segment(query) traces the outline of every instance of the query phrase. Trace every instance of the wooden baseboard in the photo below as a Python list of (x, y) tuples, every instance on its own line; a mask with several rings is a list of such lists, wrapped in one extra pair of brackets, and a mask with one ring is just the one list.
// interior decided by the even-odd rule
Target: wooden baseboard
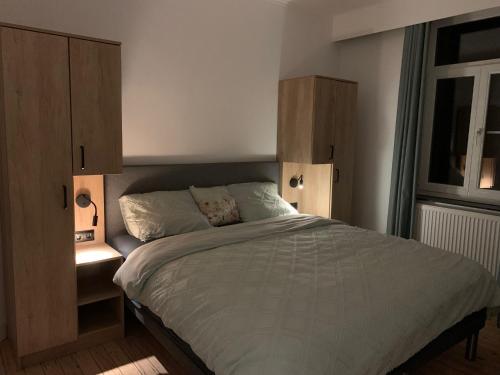
[(23, 368), (35, 365), (51, 359), (63, 356), (110, 341), (124, 337), (124, 328), (121, 323), (110, 327), (104, 328), (98, 331), (90, 333), (80, 336), (77, 341), (49, 349), (44, 351), (31, 354), (18, 358), (18, 363), (19, 367)]

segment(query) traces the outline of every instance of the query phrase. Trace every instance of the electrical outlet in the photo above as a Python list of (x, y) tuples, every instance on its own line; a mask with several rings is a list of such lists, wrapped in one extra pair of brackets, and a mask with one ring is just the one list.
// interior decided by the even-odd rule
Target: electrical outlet
[(79, 231), (75, 232), (75, 241), (76, 243), (92, 241), (94, 240), (94, 230), (89, 230), (85, 231)]

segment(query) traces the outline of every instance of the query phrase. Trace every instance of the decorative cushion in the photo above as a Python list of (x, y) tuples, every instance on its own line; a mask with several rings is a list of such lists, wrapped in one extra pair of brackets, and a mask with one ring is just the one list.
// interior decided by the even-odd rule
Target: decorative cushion
[(188, 190), (182, 191), (161, 191), (143, 194), (135, 194), (122, 196), (119, 200), (120, 207), (126, 228), (129, 234), (143, 241), (147, 241), (158, 238), (205, 229), (211, 227), (205, 216), (201, 213)]
[(226, 187), (221, 186), (208, 188), (198, 188), (191, 185), (190, 191), (200, 210), (208, 219), (209, 223), (214, 226), (220, 226), (239, 222), (240, 220), (239, 214), (235, 199), (230, 195)]
[(298, 212), (295, 208), (279, 196), (278, 192), (278, 188), (276, 184), (271, 182), (255, 182), (251, 183), (234, 184), (227, 187), (230, 194), (235, 198), (242, 221), (245, 222), (258, 220), (280, 216), (297, 214)]

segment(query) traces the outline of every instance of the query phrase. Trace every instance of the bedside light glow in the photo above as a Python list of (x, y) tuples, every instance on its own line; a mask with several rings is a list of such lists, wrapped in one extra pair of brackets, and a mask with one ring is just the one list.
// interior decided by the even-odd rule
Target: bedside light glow
[(92, 245), (82, 246), (77, 249), (75, 256), (76, 265), (86, 264), (91, 263), (96, 263), (117, 257), (117, 252), (105, 244), (103, 245)]

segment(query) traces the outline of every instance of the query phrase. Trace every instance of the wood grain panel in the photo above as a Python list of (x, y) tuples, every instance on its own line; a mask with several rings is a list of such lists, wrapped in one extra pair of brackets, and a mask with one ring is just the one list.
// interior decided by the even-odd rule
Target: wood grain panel
[(335, 143), (335, 124), (336, 108), (334, 105), (334, 101), (336, 89), (336, 81), (331, 79), (323, 78), (316, 78), (315, 91), (314, 112), (313, 133), (312, 164), (321, 164), (332, 163)]
[[(332, 168), (332, 164), (320, 164), (282, 163), (282, 184), (281, 189), (283, 198), (290, 203), (294, 202), (298, 202), (298, 211), (301, 213), (321, 216), (329, 218), (331, 211), (331, 196)], [(303, 175), (304, 185), (304, 189), (294, 188), (290, 188), (289, 182), (291, 177)]]
[(122, 167), (122, 143), (121, 94), (121, 54), (119, 46), (77, 39), (70, 38), (71, 92), (72, 123), (73, 137), (73, 174), (78, 175), (90, 175), (113, 174), (121, 173)]
[[(75, 227), (75, 231), (94, 230), (95, 241), (86, 242), (85, 244), (90, 244), (103, 243), (105, 240), (105, 226), (104, 203), (104, 196), (103, 175), (98, 175), (96, 176), (76, 176), (73, 178), (74, 184), (74, 193)], [(80, 194), (89, 194), (97, 207), (98, 219), (98, 223), (97, 227), (92, 227), (92, 221), (94, 213), (94, 209), (92, 205), (86, 208), (81, 208), (75, 204), (75, 199)]]
[[(342, 89), (357, 86), (355, 82), (319, 76), (311, 76), (280, 81), (278, 120), (278, 160), (284, 162), (323, 164), (332, 163), (335, 155), (337, 146), (335, 137), (337, 124), (344, 126), (343, 121), (348, 120), (347, 115), (355, 116), (347, 111), (353, 108), (350, 102), (353, 98), (348, 88), (342, 102), (347, 103), (347, 107), (340, 107), (335, 105), (336, 98)], [(339, 109), (343, 114), (338, 114)]]
[[(15, 346), (17, 339), (16, 324), (14, 291), (12, 286), (14, 285), (14, 277), (13, 268), (6, 265), (12, 265), (12, 242), (10, 216), (10, 202), (9, 198), (10, 194), (8, 182), (9, 180), (7, 162), (7, 151), (6, 147), (7, 142), (5, 109), (4, 102), (3, 59), (2, 38), (0, 35), (0, 66), (0, 202), (1, 206), (0, 213), (0, 249), (2, 252), (4, 268), (4, 281), (6, 285), (5, 292), (5, 299), (7, 319), (7, 330), (8, 336)], [(0, 34), (2, 30), (0, 27)]]
[(314, 93), (315, 81), (314, 76), (302, 79), (294, 79), (281, 81), (279, 87), (278, 124), (277, 157), (279, 161), (288, 162), (293, 162), (312, 163), (312, 139), (314, 108)]
[(331, 217), (349, 223), (352, 221), (352, 198), (354, 166), (354, 141), (357, 112), (357, 83), (337, 81), (332, 81), (334, 86), (335, 148), (332, 194), (332, 210)]
[[(75, 340), (77, 335), (76, 312), (76, 289), (73, 236), (74, 229), (72, 195), (71, 131), (69, 93), (68, 46), (67, 38), (16, 29), (1, 28), (2, 50), (2, 65), (5, 111), (5, 144), (7, 159), (9, 201), (11, 226), (10, 230), (11, 246), (6, 251), (10, 252), (5, 268), (14, 274), (8, 285), (13, 291), (16, 312), (17, 354), (21, 356)], [(68, 193), (66, 203), (64, 199), (63, 185)], [(8, 324), (14, 323), (11, 317)]]
[(117, 41), (108, 40), (104, 39), (96, 38), (80, 35), (67, 33), (51, 30), (42, 29), (24, 25), (20, 25), (0, 22), (0, 27), (5, 27), (15, 29), (19, 29), (23, 30), (36, 32), (41, 33), (61, 36), (87, 40), (98, 42), (107, 43), (117, 45), (121, 45), (121, 43)]
[(97, 364), (88, 350), (84, 350), (75, 353), (72, 357), (77, 363), (80, 368), (85, 375), (93, 375), (98, 374), (102, 372), (102, 370)]

